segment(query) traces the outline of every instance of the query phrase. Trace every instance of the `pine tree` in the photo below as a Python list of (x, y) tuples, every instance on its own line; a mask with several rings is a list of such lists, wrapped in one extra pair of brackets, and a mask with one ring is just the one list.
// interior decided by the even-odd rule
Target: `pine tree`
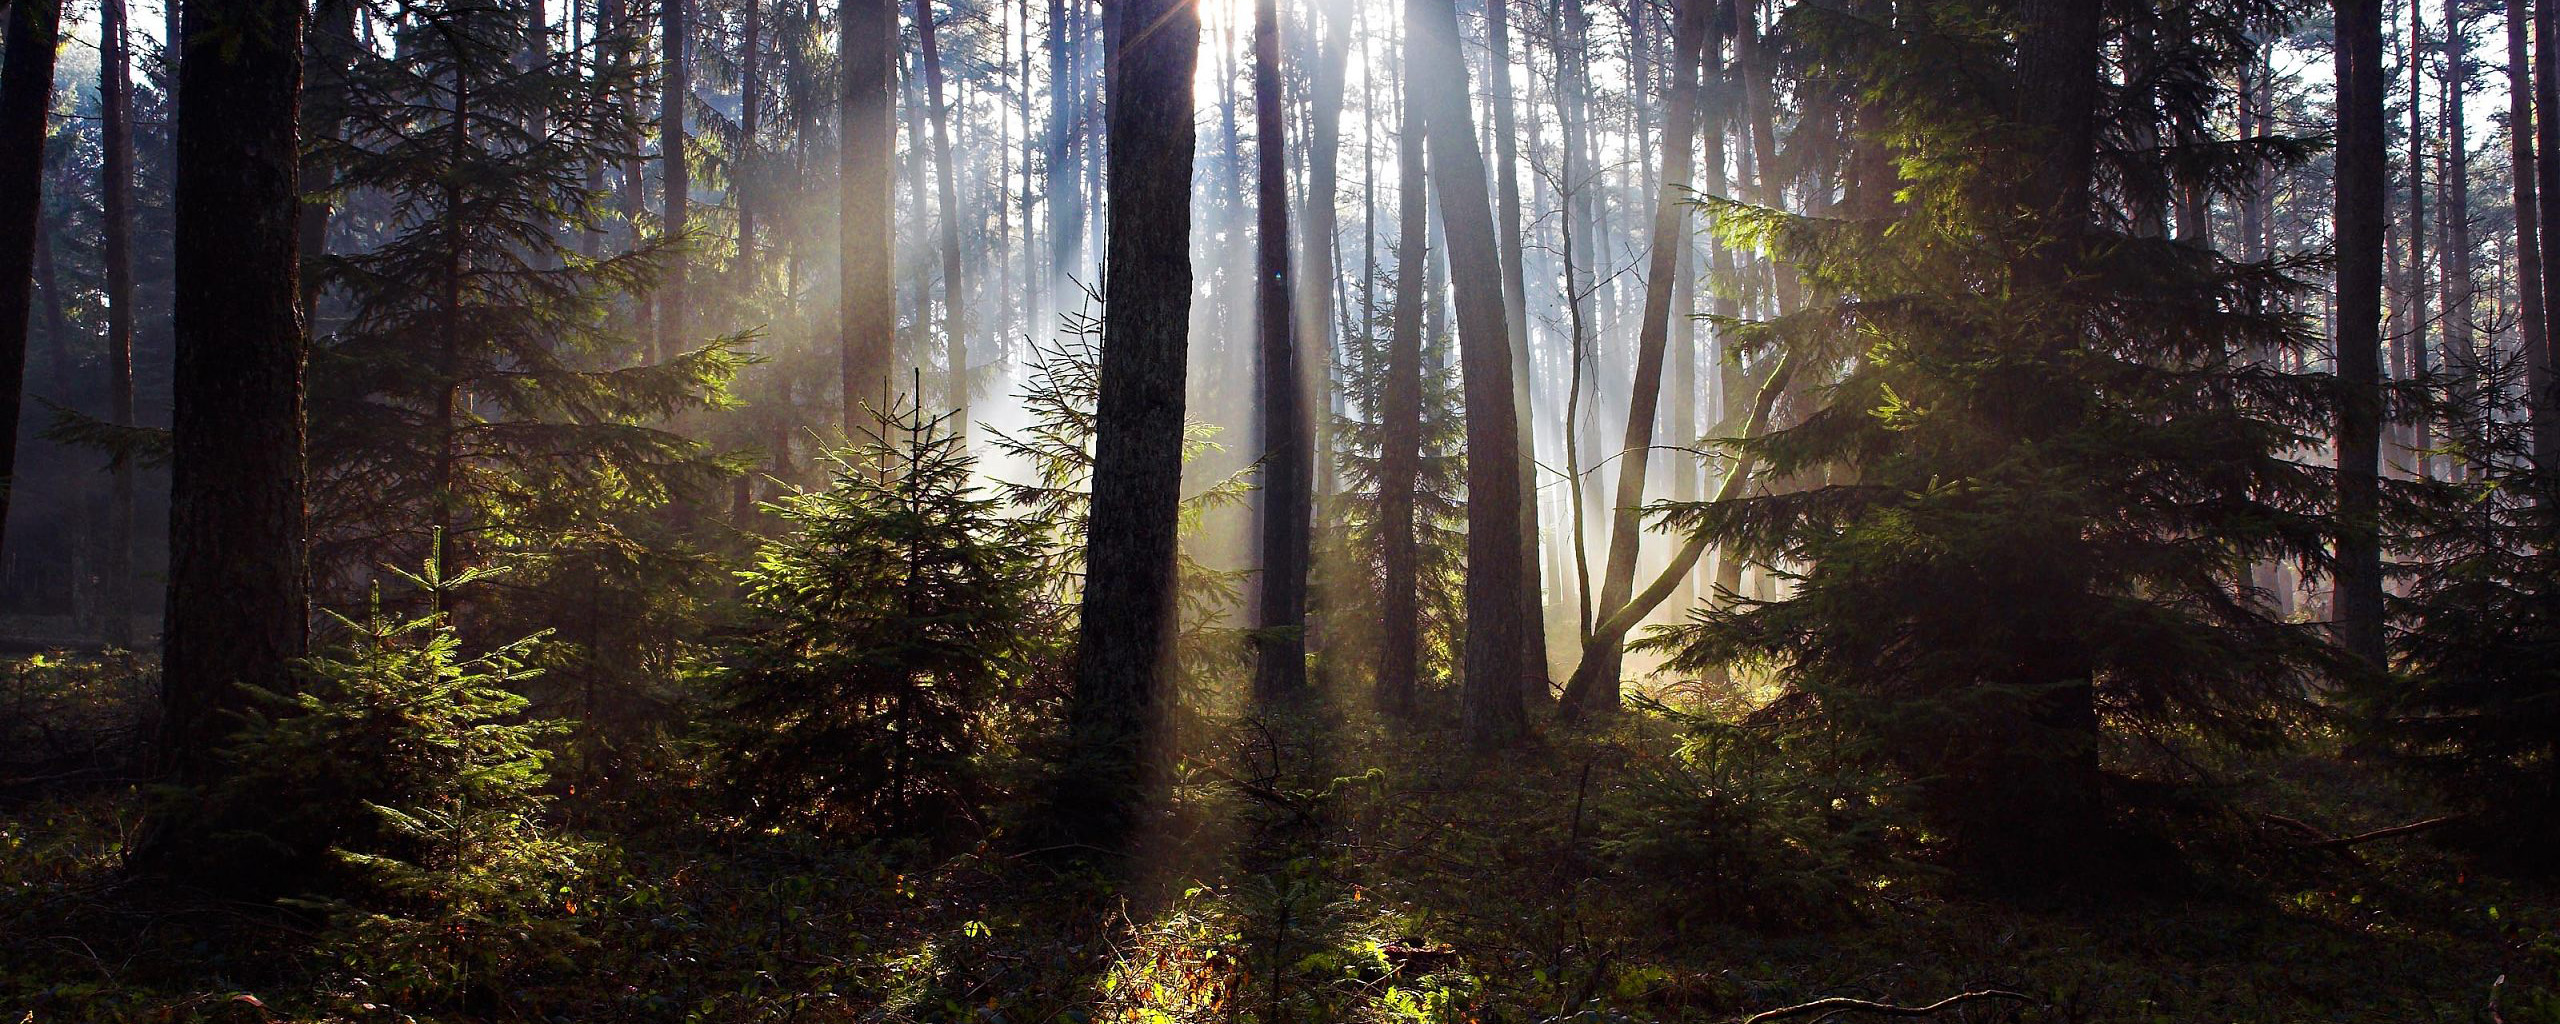
[[(1791, 593), (1702, 613), (1650, 641), (1693, 670), (1747, 658), (1775, 663), (1822, 721), (1869, 739), (1913, 776), (1960, 856), (1998, 878), (2031, 885), (2080, 876), (2107, 862), (2106, 755), (2143, 725), (2258, 737), (2332, 650), (2307, 628), (2280, 622), (2251, 586), (2251, 566), (2271, 557), (2324, 566), (2328, 476), (2289, 457), (2316, 442), (2329, 406), (2325, 380), (2278, 371), (2263, 353), (2306, 353), (2318, 340), (2288, 301), (2302, 289), (2283, 265), (2246, 263), (2146, 233), (2137, 219), (2100, 220), (2091, 163), (2183, 159), (2225, 190), (2256, 165), (2299, 158), (2299, 144), (2147, 152), (2070, 121), (2094, 116), (2103, 39), (2095, 15), (2047, 4), (2014, 34), (1985, 30), (1975, 3), (1902, 5), (1890, 26), (1806, 10), (1795, 27), (1815, 47), (1817, 72), (1846, 76), (1888, 117), (1904, 201), (1861, 219), (1814, 219), (1726, 206), (1726, 230), (1794, 264), (1819, 300), (1799, 313), (1738, 328), (1737, 344), (1781, 352), (1824, 381), (1828, 400), (1793, 426), (1727, 445), (1761, 465), (1760, 479), (1806, 481), (1801, 489), (1672, 507), (1671, 521), (1765, 564), (1790, 567)], [(2009, 68), (1974, 88), (1950, 88), (1930, 67)]]

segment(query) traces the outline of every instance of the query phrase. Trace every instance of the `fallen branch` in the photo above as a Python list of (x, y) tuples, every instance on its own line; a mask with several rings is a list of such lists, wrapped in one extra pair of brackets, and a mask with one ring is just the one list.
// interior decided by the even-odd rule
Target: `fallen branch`
[(2035, 1003), (2032, 997), (2013, 991), (1993, 989), (1960, 993), (1923, 1006), (1903, 1006), (1845, 997), (1831, 997), (1796, 1005), (1763, 1011), (1743, 1019), (1741, 1024), (1754, 1024), (1827, 1011), (1856, 1011), (1891, 1016), (1911, 1017), (1928, 1016), (1963, 1003), (1987, 999), (2001, 999)]
[(2461, 816), (2442, 816), (2415, 822), (2371, 831), (2352, 836), (2329, 839), (2312, 845), (2318, 849), (2341, 849), (2369, 842), (2426, 832), (2461, 821)]

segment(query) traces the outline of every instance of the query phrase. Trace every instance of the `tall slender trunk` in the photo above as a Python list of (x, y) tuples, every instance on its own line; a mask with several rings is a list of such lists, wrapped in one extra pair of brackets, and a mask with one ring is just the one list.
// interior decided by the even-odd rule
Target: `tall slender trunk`
[[(300, 307), (306, 330), (317, 333), (316, 305), (323, 286), (318, 264), (325, 251), (333, 210), (323, 143), (335, 141), (347, 112), (347, 78), (357, 52), (355, 5), (351, 0), (320, 0), (312, 10), (312, 31), (307, 41), (306, 80), (301, 111), (304, 152), (300, 171), (305, 192), (299, 225)], [(121, 8), (123, 0), (107, 0)], [(123, 21), (121, 9), (116, 20)]]
[(656, 292), (659, 358), (672, 358), (688, 342), (690, 314), (688, 291), (691, 242), (688, 237), (690, 185), (686, 120), (691, 94), (688, 0), (661, 0), (662, 29), (661, 52), (666, 69), (661, 97), (660, 144), (662, 167), (662, 234), (674, 244), (665, 275)]
[[(210, 782), (229, 713), (250, 705), (244, 682), (284, 693), (294, 689), (293, 664), (306, 651), (307, 559), (304, 535), (303, 331), (298, 318), (298, 152), (296, 103), (301, 77), (303, 10), (298, 0), (186, 0), (182, 15), (174, 203), (174, 343), (169, 593), (163, 651), (161, 746), (164, 769), (180, 783)], [(174, 859), (208, 854), (203, 847), (165, 829), (141, 859), (183, 869)]]
[(2380, 368), (2382, 268), (2387, 185), (2381, 0), (2336, 0), (2338, 113), (2335, 210), (2337, 265), (2336, 351), (2339, 404), (2336, 445), (2339, 495), (2335, 617), (2340, 638), (2346, 649), (2379, 669), (2386, 657), (2380, 520), (2379, 465), (2383, 402)]
[(61, 0), (13, 0), (6, 14), (5, 66), (0, 66), (0, 527), (4, 527), (12, 493), (33, 290), (33, 262), (41, 218), (43, 155), (60, 24)]
[(2468, 176), (2470, 172), (2464, 94), (2470, 83), (2470, 69), (2460, 0), (2447, 0), (2444, 9), (2442, 128), (2444, 135), (2443, 173), (2440, 178), (2440, 220), (2445, 231), (2440, 253), (2445, 326), (2442, 335), (2443, 368), (2451, 375), (2458, 417), (2448, 425), (2456, 439), (2468, 439), (2479, 414), (2470, 408), (2476, 399), (2477, 367), (2473, 325), (2474, 305), (2473, 261)]
[[(1378, 704), (1394, 713), (1412, 709), (1418, 678), (1418, 549), (1414, 523), (1421, 440), (1421, 369), (1429, 212), (1423, 103), (1418, 93), (1427, 85), (1410, 62), (1400, 77), (1403, 113), (1397, 152), (1399, 199), (1395, 289), (1384, 387), (1380, 402), (1381, 444), (1377, 503), (1381, 552), (1381, 638), (1376, 679)], [(1404, 11), (1408, 37), (1414, 36), (1415, 9), (1409, 3)]]
[(1312, 459), (1304, 384), (1292, 316), (1289, 264), (1288, 189), (1280, 66), (1280, 30), (1276, 0), (1256, 0), (1253, 35), (1256, 174), (1256, 255), (1255, 320), (1260, 360), (1260, 424), (1263, 448), (1262, 467), (1259, 626), (1266, 632), (1258, 642), (1254, 690), (1258, 699), (1268, 700), (1295, 696), (1305, 690), (1305, 638), (1307, 582), (1312, 518)]
[[(940, 243), (943, 271), (945, 347), (947, 371), (946, 404), (953, 409), (954, 431), (966, 434), (969, 405), (969, 358), (966, 344), (968, 331), (963, 279), (959, 203), (944, 89), (944, 74), (930, 0), (914, 0), (920, 43), (920, 58), (926, 86), (926, 112), (929, 120), (940, 212)], [(920, 298), (917, 315), (920, 326), (924, 321), (925, 303)]]
[(758, 201), (761, 183), (759, 135), (763, 102), (761, 16), (759, 0), (744, 0), (741, 15), (743, 21), (738, 152), (732, 161), (732, 191), (736, 208), (735, 288), (742, 297), (751, 297), (758, 284)]
[(1545, 604), (1540, 555), (1540, 524), (1537, 505), (1537, 461), (1533, 393), (1534, 379), (1526, 296), (1516, 114), (1511, 77), (1510, 0), (1486, 0), (1488, 87), (1490, 93), (1497, 223), (1504, 299), (1514, 368), (1514, 403), (1520, 449), (1519, 469), (1521, 493), (1532, 497), (1522, 503), (1522, 601), (1525, 626), (1523, 660), (1535, 678), (1523, 697), (1543, 703), (1548, 697), (1546, 678), (1550, 670), (1544, 621)]
[[(109, 422), (121, 427), (134, 426), (133, 329), (133, 257), (131, 247), (133, 152), (128, 20), (125, 0), (102, 0), (101, 8), (102, 226), (107, 302), (107, 351)], [(133, 459), (120, 452), (112, 459), (105, 573), (105, 643), (129, 650), (134, 642), (135, 593), (133, 563), (135, 485)]]
[(1076, 681), (1068, 715), (1079, 778), (1065, 790), (1062, 819), (1090, 845), (1125, 849), (1161, 768), (1160, 707), (1172, 697), (1176, 573), (1187, 350), (1191, 300), (1190, 203), (1195, 139), (1192, 99), (1200, 33), (1197, 6), (1182, 0), (1118, 0), (1107, 9), (1105, 35), (1112, 73), (1106, 78), (1108, 248), (1089, 521), (1110, 527), (1089, 530)]
[[(1660, 191), (1656, 194), (1644, 306), (1624, 443), (1617, 457), (1619, 468), (1609, 551), (1598, 607), (1611, 614), (1631, 596), (1643, 523), (1642, 509), (1659, 402), (1675, 281), (1688, 235), (1688, 187), (1693, 171), (1693, 142), (1696, 135), (1696, 78), (1699, 56), (1708, 34), (1708, 13), (1702, 0), (1680, 0), (1674, 27), (1671, 94), (1667, 108)], [(1624, 635), (1594, 634), (1586, 639), (1580, 662), (1565, 691), (1567, 715), (1616, 709), (1620, 702), (1620, 666)]]
[(849, 437), (861, 426), (864, 404), (882, 402), (889, 391), (896, 331), (894, 182), (897, 19), (896, 0), (839, 0), (838, 14), (842, 79), (839, 160), (841, 258), (839, 312), (842, 428)]
[(1518, 422), (1513, 411), (1513, 368), (1485, 163), (1476, 143), (1454, 0), (1406, 0), (1420, 8), (1412, 63), (1427, 83), (1422, 92), (1430, 170), (1455, 284), (1461, 376), (1466, 410), (1468, 510), (1465, 665), (1462, 716), (1467, 741), (1480, 749), (1508, 743), (1525, 727), (1521, 585), (1521, 527)]
[(1332, 367), (1335, 344), (1337, 303), (1339, 166), (1342, 113), (1351, 22), (1347, 11), (1328, 15), (1311, 74), (1305, 206), (1299, 275), (1294, 279), (1298, 294), (1297, 343), (1307, 406), (1312, 416), (1317, 499), (1329, 498), (1336, 486), (1329, 456), (1334, 449)]
[[(2409, 199), (2409, 216), (2404, 300), (2408, 310), (2404, 368), (2421, 379), (2430, 373), (2429, 324), (2429, 285), (2425, 259), (2427, 233), (2426, 137), (2423, 125), (2424, 92), (2423, 87), (2424, 55), (2422, 14), (2423, 2), (2410, 0), (2408, 53), (2409, 77), (2409, 127), (2407, 156)], [(2412, 417), (2408, 428), (2412, 473), (2421, 478), (2432, 478), (2428, 421), (2424, 415)]]
[(2506, 33), (2509, 85), (2511, 178), (2514, 194), (2516, 262), (2520, 312), (2518, 331), (2527, 373), (2527, 400), (2534, 460), (2547, 467), (2560, 452), (2560, 402), (2554, 402), (2554, 367), (2548, 332), (2537, 181), (2540, 175), (2535, 140), (2540, 128), (2534, 113), (2534, 73), (2528, 45), (2532, 17), (2527, 0), (2508, 0)]

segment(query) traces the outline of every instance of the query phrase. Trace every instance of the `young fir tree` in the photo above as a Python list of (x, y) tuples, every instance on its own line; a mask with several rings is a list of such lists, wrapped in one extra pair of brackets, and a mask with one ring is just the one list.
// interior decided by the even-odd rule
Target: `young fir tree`
[[(1343, 489), (1331, 496), (1326, 522), (1341, 525), (1328, 538), (1336, 550), (1318, 564), (1351, 578), (1326, 581), (1326, 592), (1338, 595), (1342, 606), (1325, 610), (1327, 635), (1341, 638), (1341, 650), (1355, 658), (1379, 645), (1387, 579), (1386, 525), (1381, 519), (1380, 482), (1387, 429), (1383, 413), (1388, 385), (1392, 311), (1382, 309), (1369, 330), (1348, 335), (1335, 375), (1351, 413), (1336, 418), (1334, 459)], [(1449, 679), (1455, 672), (1463, 640), (1461, 602), (1465, 560), (1465, 472), (1463, 395), (1450, 365), (1450, 339), (1444, 335), (1424, 341), (1421, 361), (1419, 447), (1412, 498), (1416, 634), (1413, 657), (1420, 679)]]
[[(1791, 586), (1771, 601), (1738, 597), (1652, 639), (1679, 667), (1702, 670), (1747, 658), (1775, 665), (1822, 721), (1865, 739), (1920, 782), (1921, 800), (1969, 863), (2002, 880), (2032, 885), (2099, 870), (2111, 832), (2107, 777), (2125, 743), (2169, 729), (2258, 737), (2330, 650), (2310, 627), (2284, 623), (2251, 584), (2251, 567), (2274, 558), (2323, 565), (2328, 476), (2291, 456), (2317, 446), (2329, 405), (2324, 379), (2282, 371), (2273, 356), (2306, 354), (2319, 341), (2290, 301), (2301, 289), (2282, 264), (2243, 264), (2095, 211), (2128, 208), (2105, 190), (2137, 161), (2168, 160), (2196, 186), (2229, 192), (2254, 167), (2299, 156), (2298, 144), (2211, 144), (2144, 153), (2121, 144), (2124, 112), (2106, 104), (2100, 56), (2128, 24), (2064, 5), (2033, 7), (2043, 21), (1970, 0), (1899, 5), (1883, 20), (1799, 7), (1791, 25), (1819, 73), (1851, 82), (1882, 122), (1858, 143), (1891, 147), (1900, 193), (1852, 195), (1840, 220), (1801, 219), (1765, 209), (1723, 208), (1728, 232), (1797, 266), (1816, 296), (1801, 313), (1734, 327), (1736, 344), (1778, 352), (1820, 380), (1819, 405), (1793, 426), (1727, 446), (1758, 464), (1773, 493), (1667, 507), (1668, 520), (1760, 563), (1792, 568)], [(1952, 80), (1942, 67), (1995, 69)]]
[(913, 404), (889, 413), (877, 411), (861, 445), (830, 455), (835, 481), (826, 489), (792, 495), (769, 507), (792, 528), (741, 574), (755, 621), (732, 648), (723, 688), (738, 731), (726, 770), (757, 820), (808, 820), (840, 828), (901, 834), (938, 832), (975, 818), (982, 790), (978, 760), (1014, 690), (1057, 657), (1060, 613), (1043, 586), (1050, 536), (1036, 520), (1002, 515), (1006, 501), (972, 483), (976, 464), (946, 418), (928, 418)]
[(2560, 501), (2560, 479), (2534, 460), (2532, 422), (2518, 382), (2522, 368), (2512, 360), (2484, 366), (2475, 392), (2488, 406), (2458, 411), (2482, 413), (2452, 452), (2466, 471), (2441, 480), (2406, 482), (2392, 525), (2401, 550), (2402, 594), (2393, 599), (2395, 667), (2402, 680), (2387, 689), (2382, 718), (2404, 759), (2436, 780), (2464, 813), (2466, 838), (2524, 864), (2549, 864), (2560, 843), (2560, 655)]
[(522, 62), (525, 0), (447, 0), (406, 9), (391, 55), (366, 51), (354, 59), (345, 132), (327, 151), (341, 189), (382, 200), (370, 247), (329, 258), (325, 270), (337, 326), (318, 340), (312, 360), (313, 512), (321, 593), (344, 598), (372, 565), (414, 555), (427, 536), (438, 536), (442, 563), (459, 569), (500, 556), (518, 568), (466, 624), (505, 630), (533, 621), (564, 627), (552, 685), (577, 695), (579, 718), (610, 717), (594, 698), (601, 685), (672, 673), (670, 598), (709, 575), (661, 510), (732, 471), (731, 462), (666, 426), (668, 416), (727, 404), (726, 386), (744, 360), (727, 337), (652, 363), (647, 342), (618, 310), (649, 293), (667, 250), (657, 244), (590, 259), (576, 249), (605, 216), (604, 197), (588, 188), (588, 168), (625, 159), (641, 113), (632, 102), (593, 102), (599, 78), (612, 96), (637, 94), (640, 69), (607, 47), (585, 57)]

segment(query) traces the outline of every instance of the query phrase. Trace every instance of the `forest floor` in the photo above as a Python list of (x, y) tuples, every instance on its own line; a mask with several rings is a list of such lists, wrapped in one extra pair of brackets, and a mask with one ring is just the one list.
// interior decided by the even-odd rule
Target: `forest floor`
[(2427, 816), (2425, 800), (2377, 771), (2306, 753), (2258, 756), (2202, 804), (2230, 826), (2183, 851), (2189, 873), (2140, 894), (2022, 899), (1975, 892), (1931, 862), (1925, 835), (1824, 800), (1810, 762), (1653, 714), (1631, 714), (1603, 731), (1547, 729), (1517, 749), (1481, 759), (1461, 755), (1450, 723), (1388, 724), (1350, 709), (1320, 709), (1216, 730), (1179, 769), (1173, 822), (1116, 881), (1003, 835), (951, 853), (710, 827), (680, 768), (555, 804), (586, 866), (539, 922), (446, 928), (451, 977), (421, 981), (401, 949), (310, 928), (309, 919), (132, 888), (116, 870), (139, 816), (131, 789), (17, 795), (0, 809), (0, 1021), (640, 1021), (1331, 1022), (1730, 1021), (1828, 996), (1922, 1005), (1964, 992), (2002, 991), (1938, 1011), (1935, 1021), (2560, 1021), (2560, 891), (2490, 873), (2419, 835), (2320, 851), (2292, 832), (2350, 835)]

